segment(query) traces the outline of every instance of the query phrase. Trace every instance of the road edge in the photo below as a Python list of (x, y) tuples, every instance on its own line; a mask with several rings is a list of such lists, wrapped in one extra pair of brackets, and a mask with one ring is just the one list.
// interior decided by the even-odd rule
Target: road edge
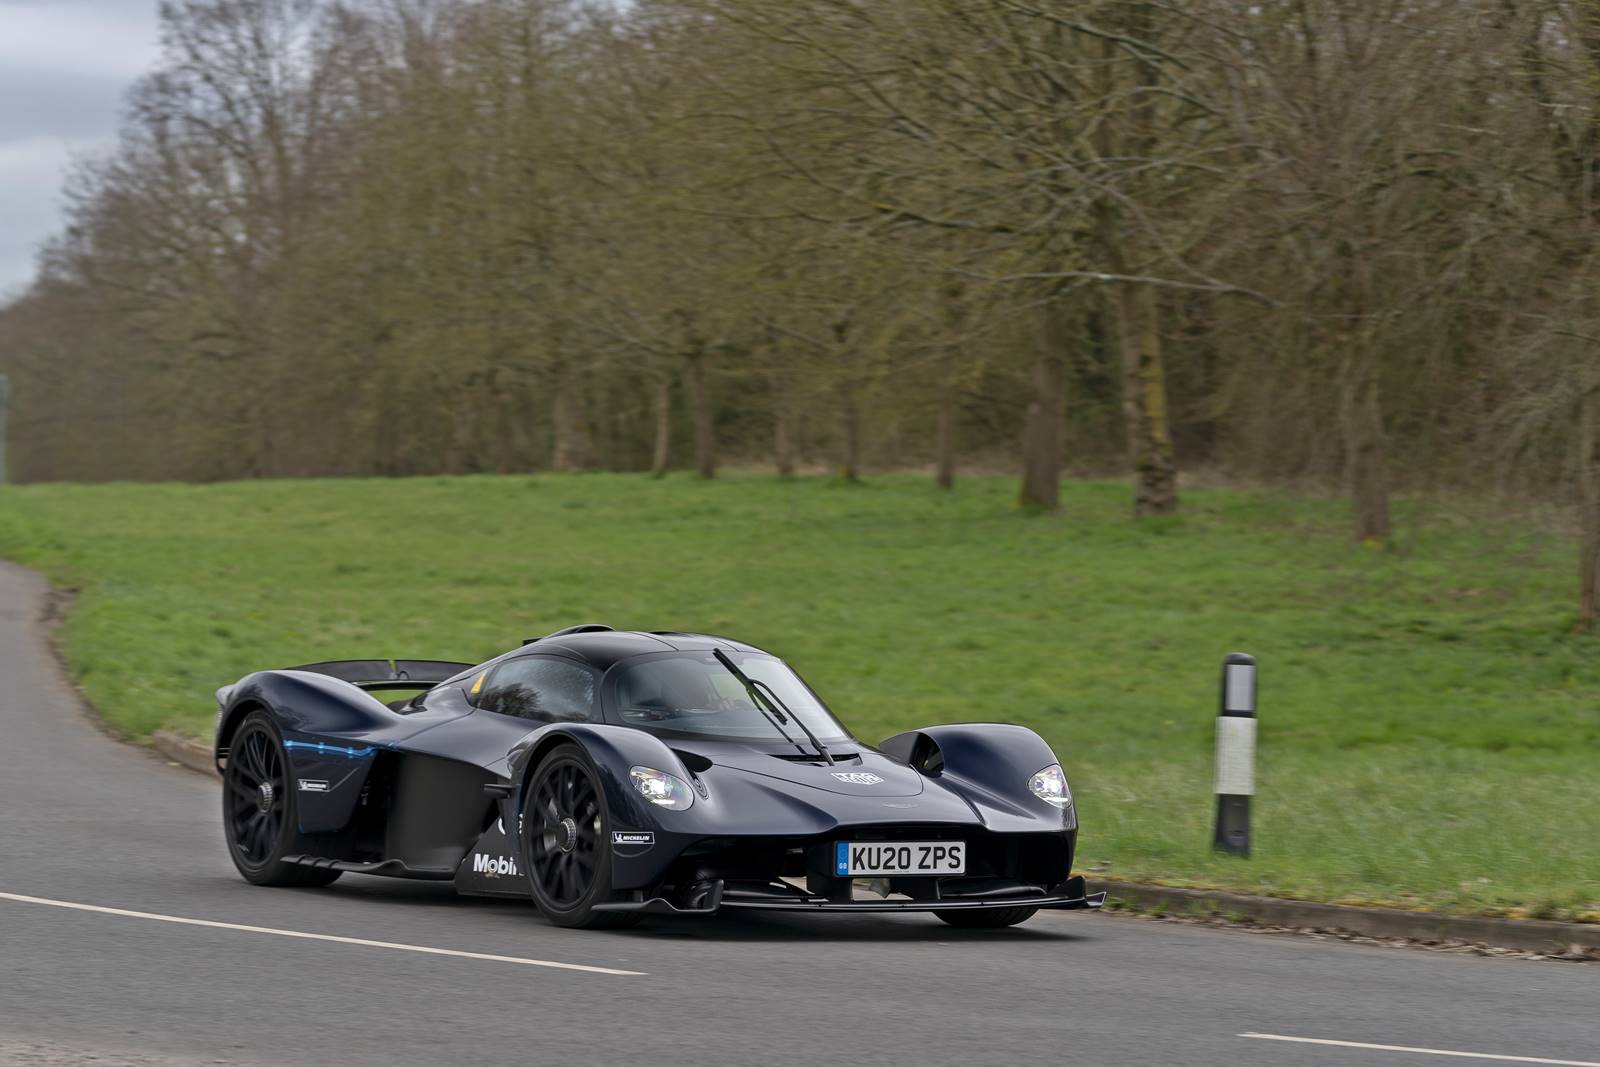
[(1370, 938), (1435, 944), (1456, 943), (1481, 945), (1548, 956), (1590, 958), (1600, 955), (1600, 924), (1453, 915), (1370, 906), (1358, 906), (1255, 896), (1216, 890), (1171, 887), (1116, 881), (1097, 881), (1094, 887), (1106, 890), (1114, 905), (1160, 917), (1189, 918), (1215, 918), (1256, 923), (1293, 930), (1310, 930)]
[[(46, 586), (38, 607), (37, 621), (45, 650), (65, 688), (77, 704), (80, 714), (99, 731), (113, 740), (132, 748), (157, 755), (184, 768), (213, 777), (217, 774), (210, 749), (202, 743), (169, 731), (158, 731), (146, 745), (111, 724), (98, 710), (74, 677), (60, 642), (60, 628), (75, 605), (78, 589), (60, 584), (43, 575)], [(32, 570), (15, 561), (5, 560), (5, 564), (23, 570)]]
[(165, 730), (155, 732), (151, 740), (151, 747), (170, 761), (208, 777), (217, 777), (217, 771), (211, 748), (199, 741)]
[[(1214, 919), (1249, 922), (1293, 930), (1313, 930), (1371, 938), (1435, 944), (1455, 942), (1543, 955), (1585, 959), (1600, 956), (1600, 925), (1453, 915), (1368, 906), (1357, 906), (1264, 897), (1214, 890), (1185, 888), (1097, 879), (1094, 888), (1107, 890), (1112, 908), (1159, 917)], [(107, 735), (130, 746), (151, 751), (177, 765), (213, 779), (218, 775), (211, 747), (202, 742), (167, 730), (157, 731), (145, 747), (111, 727), (76, 683), (57, 641), (57, 629), (72, 605), (75, 592), (48, 582), (40, 613), (45, 646), (85, 716)]]

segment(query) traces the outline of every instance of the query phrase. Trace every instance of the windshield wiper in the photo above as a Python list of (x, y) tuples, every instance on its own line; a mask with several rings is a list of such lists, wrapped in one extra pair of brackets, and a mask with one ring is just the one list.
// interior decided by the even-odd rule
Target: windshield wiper
[(753, 681), (746, 676), (718, 649), (714, 649), (713, 654), (744, 686), (754, 705), (774, 726), (787, 743), (792, 744), (803, 753), (805, 748), (788, 735), (780, 723), (788, 721), (780, 710), (769, 710), (767, 704), (760, 698), (759, 693), (755, 690)]
[[(798, 715), (788, 708), (767, 683), (749, 678), (721, 649), (713, 649), (713, 656), (744, 685), (752, 700), (775, 723), (793, 721), (803, 732), (825, 762), (831, 766), (836, 762), (827, 748)], [(786, 740), (791, 740), (781, 726), (777, 727)]]
[(788, 715), (801, 729), (828, 765), (834, 765), (836, 761), (827, 748), (805, 723), (799, 715), (788, 708), (770, 685), (764, 681), (757, 679), (750, 679), (751, 684), (763, 695), (768, 697), (770, 702), (783, 709)]

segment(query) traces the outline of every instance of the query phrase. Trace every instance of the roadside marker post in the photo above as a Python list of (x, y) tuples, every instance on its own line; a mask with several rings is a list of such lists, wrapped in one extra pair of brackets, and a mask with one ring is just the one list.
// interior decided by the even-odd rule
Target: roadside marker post
[(1250, 806), (1255, 789), (1254, 772), (1256, 733), (1256, 662), (1252, 656), (1242, 653), (1230, 653), (1223, 660), (1219, 712), (1216, 727), (1215, 773), (1214, 787), (1217, 803), (1213, 846), (1217, 851), (1245, 857), (1250, 856)]
[(7, 416), (10, 398), (10, 387), (8, 379), (5, 375), (0, 374), (0, 485), (6, 484), (6, 448)]

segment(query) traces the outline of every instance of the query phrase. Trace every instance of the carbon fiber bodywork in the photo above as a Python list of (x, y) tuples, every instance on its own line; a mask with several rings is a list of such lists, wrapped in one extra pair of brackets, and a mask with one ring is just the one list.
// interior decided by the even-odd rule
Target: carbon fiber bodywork
[[(597, 771), (607, 817), (611, 895), (599, 909), (698, 914), (734, 907), (816, 910), (892, 910), (1099, 906), (1070, 873), (1077, 835), (1076, 809), (1034, 796), (1028, 778), (1059, 761), (1041, 737), (1024, 727), (992, 723), (936, 726), (890, 738), (876, 748), (854, 741), (830, 744), (833, 764), (801, 747), (768, 742), (667, 738), (621, 722), (602, 700), (600, 722), (537, 722), (473, 706), (473, 681), (507, 660), (536, 654), (577, 659), (601, 676), (622, 663), (666, 650), (760, 652), (751, 645), (703, 635), (592, 631), (551, 635), (477, 666), (418, 661), (429, 669), (406, 677), (371, 678), (389, 661), (351, 661), (258, 672), (220, 691), (215, 758), (225, 767), (234, 730), (250, 710), (268, 709), (282, 734), (299, 821), (292, 863), (372, 874), (450, 880), (464, 893), (527, 897), (530, 889), (518, 830), (534, 768), (558, 744), (579, 745)], [(960, 876), (911, 876), (869, 880), (839, 876), (829, 858), (840, 841), (960, 842), (966, 850), (966, 869)], [(674, 811), (649, 803), (630, 783), (631, 768), (663, 770), (694, 786), (693, 804)], [(368, 689), (425, 689), (419, 698), (386, 704)]]

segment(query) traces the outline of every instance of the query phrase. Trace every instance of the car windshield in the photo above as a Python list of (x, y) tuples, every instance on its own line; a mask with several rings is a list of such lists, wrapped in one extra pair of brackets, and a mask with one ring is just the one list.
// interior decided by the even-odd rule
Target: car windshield
[[(809, 747), (804, 731), (792, 722), (781, 725), (754, 703), (741, 680), (708, 651), (655, 654), (619, 666), (612, 692), (616, 710), (624, 723), (658, 733), (677, 733), (725, 739), (785, 741)], [(751, 680), (767, 685), (793, 716), (801, 717), (812, 733), (824, 741), (849, 740), (844, 729), (803, 681), (779, 659), (763, 654), (727, 651), (727, 655)]]

